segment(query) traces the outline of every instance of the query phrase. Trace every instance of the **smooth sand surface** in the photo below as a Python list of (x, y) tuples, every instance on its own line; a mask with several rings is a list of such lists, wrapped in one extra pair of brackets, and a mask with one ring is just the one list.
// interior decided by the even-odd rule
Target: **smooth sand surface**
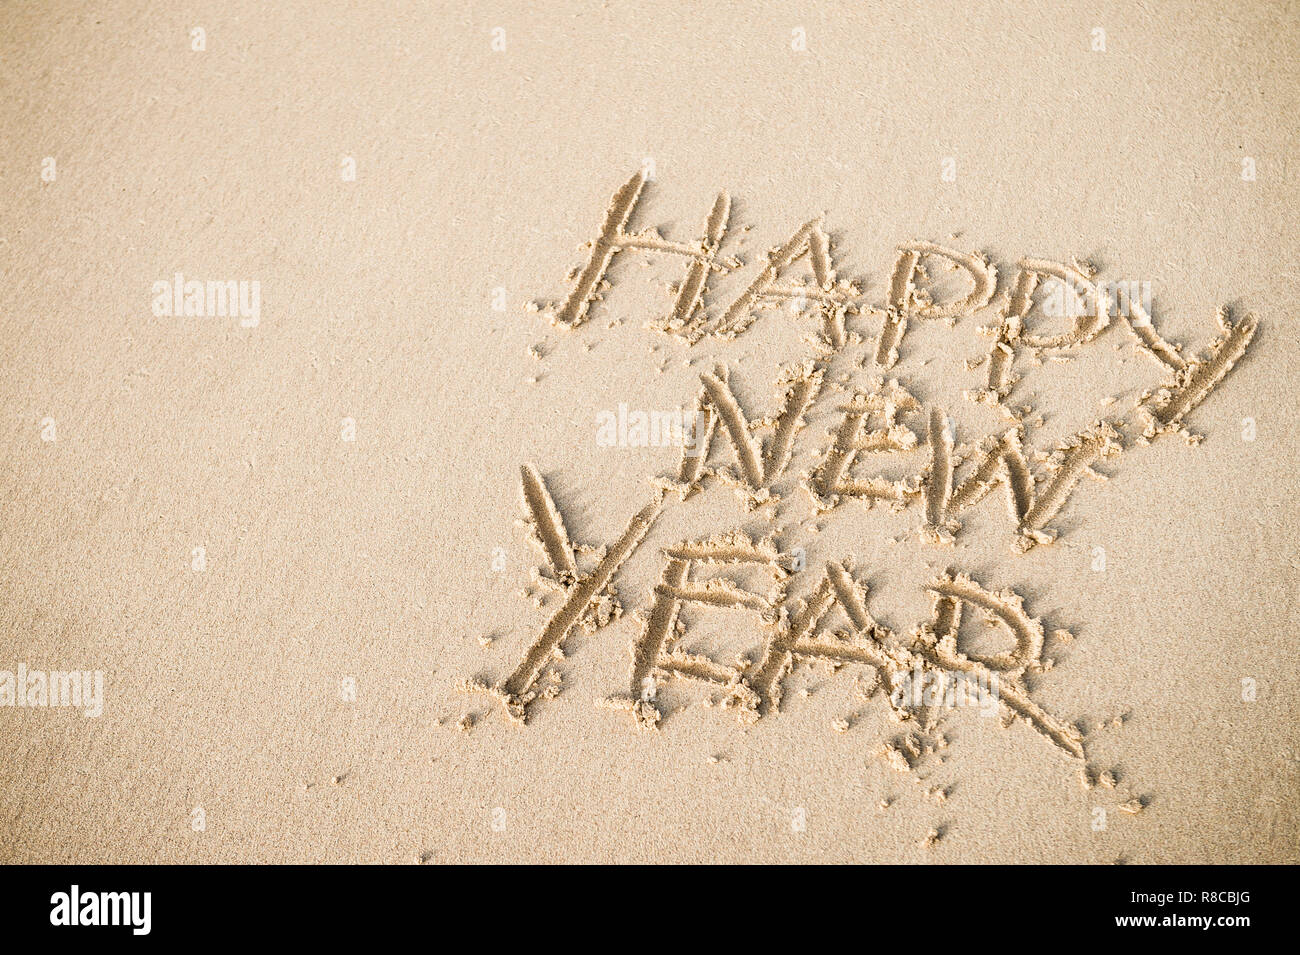
[[(885, 4), (361, 4), (7, 4), (0, 11), (0, 251), (0, 860), (8, 862), (466, 861), (1297, 862), (1300, 801), (1297, 663), (1297, 347), (1300, 33), (1291, 7), (1249, 2), (1221, 12), (1177, 4)], [(1043, 281), (1018, 328), (1013, 298), (1022, 259), (1095, 268), (1094, 281), (1150, 283), (1151, 324), (1109, 308), (1099, 329), (1051, 315)], [(1000, 669), (1000, 701), (990, 708), (891, 706), (888, 679), (919, 672)], [(174, 276), (258, 286), (257, 315), (170, 314)], [(640, 444), (635, 413), (701, 411), (714, 423), (707, 456)], [(937, 254), (891, 289), (902, 243), (933, 242), (997, 273), (967, 309), (926, 317), (980, 285)], [(102, 714), (39, 703), (33, 671), (102, 673)], [(625, 232), (641, 239), (583, 278), (617, 189), (640, 183)], [(664, 329), (687, 282), (701, 282), (700, 310)], [(904, 318), (894, 362), (879, 336)], [(987, 481), (962, 486), (991, 452)]]

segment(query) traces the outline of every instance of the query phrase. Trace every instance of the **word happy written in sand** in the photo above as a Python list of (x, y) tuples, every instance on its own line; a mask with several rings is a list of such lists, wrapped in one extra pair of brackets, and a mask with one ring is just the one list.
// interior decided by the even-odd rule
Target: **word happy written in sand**
[[(1192, 359), (1157, 333), (1142, 302), (1108, 294), (1088, 265), (1022, 258), (998, 297), (1000, 271), (984, 257), (917, 240), (899, 245), (882, 307), (861, 305), (861, 289), (835, 274), (832, 243), (815, 218), (770, 253), (744, 289), (725, 307), (706, 308), (709, 278), (742, 269), (741, 262), (720, 255), (730, 220), (730, 196), (718, 195), (695, 242), (668, 242), (656, 230), (628, 231), (647, 179), (640, 173), (617, 190), (565, 301), (551, 308), (551, 323), (567, 329), (580, 328), (609, 287), (610, 265), (631, 249), (679, 259), (684, 267), (670, 310), (651, 326), (691, 344), (743, 334), (763, 309), (794, 301), (817, 317), (811, 353), (796, 359), (779, 378), (772, 405), (760, 415), (744, 408), (732, 388), (733, 370), (721, 365), (700, 375), (695, 441), (672, 476), (652, 477), (653, 491), (616, 539), (601, 547), (575, 545), (541, 475), (530, 464), (522, 467), (522, 497), (530, 528), (546, 564), (536, 575), (562, 599), (510, 674), (468, 685), (497, 696), (512, 719), (525, 721), (535, 700), (558, 694), (561, 677), (551, 666), (577, 627), (594, 634), (623, 613), (615, 578), (671, 501), (684, 502), (712, 481), (732, 486), (749, 513), (776, 505), (774, 482), (794, 480), (817, 514), (835, 513), (848, 500), (918, 512), (918, 539), (925, 547), (952, 544), (962, 532), (961, 516), (991, 494), (1005, 497), (1013, 554), (1053, 542), (1052, 522), (1095, 463), (1174, 432), (1195, 443), (1183, 419), (1211, 394), (1247, 350), (1257, 329), (1253, 315), (1232, 323), (1220, 309), (1216, 336)], [(848, 555), (804, 573), (801, 548), (783, 550), (773, 535), (757, 538), (738, 530), (662, 547), (662, 572), (642, 614), (626, 692), (604, 701), (649, 728), (664, 717), (658, 690), (666, 680), (696, 681), (747, 722), (778, 710), (787, 676), (801, 663), (857, 665), (875, 675), (864, 696), (880, 695), (914, 730), (886, 750), (903, 769), (946, 743), (933, 712), (903, 705), (889, 689), (920, 675), (941, 684), (964, 680), (997, 687), (997, 705), (1007, 723), (1021, 718), (1072, 759), (1084, 760), (1084, 736), (1075, 724), (1047, 712), (1032, 699), (1024, 677), (1050, 668), (1043, 654), (1047, 633), (1013, 590), (988, 590), (969, 575), (952, 569), (924, 585), (932, 600), (932, 616), (902, 636), (880, 625), (867, 610), (867, 589)], [(1095, 420), (1052, 448), (1027, 448), (1030, 408), (1008, 404), (1019, 381), (1012, 369), (1018, 358), (1058, 355), (1085, 346), (1116, 322), (1124, 326), (1161, 376), (1127, 412)], [(997, 410), (1005, 425), (988, 434), (962, 437), (943, 407), (924, 407), (889, 371), (897, 364), (910, 322), (953, 320), (995, 307), (984, 386), (965, 392), (966, 400)], [(806, 414), (828, 397), (827, 371), (851, 340), (864, 341), (848, 325), (860, 316), (874, 325), (861, 381), (833, 400), (834, 423), (813, 467), (801, 475), (787, 474)], [(728, 663), (683, 648), (683, 608), (691, 605), (749, 611), (762, 646), (759, 654)], [(1045, 282), (1061, 283), (1083, 307), (1072, 310), (1069, 330), (1048, 336), (1026, 330), (1036, 291)], [(1010, 648), (994, 654), (958, 647), (962, 614), (980, 614), (1004, 632)], [(966, 277), (968, 291), (938, 300), (926, 270), (943, 261)], [(913, 462), (902, 479), (877, 473), (885, 460)], [(768, 581), (756, 589), (728, 574), (743, 571)], [(797, 579), (811, 581), (797, 601), (788, 592)]]

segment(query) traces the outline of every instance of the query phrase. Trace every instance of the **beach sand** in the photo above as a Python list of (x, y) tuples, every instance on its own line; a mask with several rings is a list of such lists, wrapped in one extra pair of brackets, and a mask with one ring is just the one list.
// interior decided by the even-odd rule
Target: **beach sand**
[[(1300, 861), (1300, 678), (1297, 674), (1297, 345), (1300, 35), (1293, 8), (1252, 2), (1221, 13), (1173, 4), (879, 4), (473, 4), (8, 4), (1, 10), (0, 281), (0, 862), (565, 862), (1252, 863)], [(996, 693), (974, 705), (901, 706), (892, 682), (956, 673)], [(1075, 315), (1052, 271), (1134, 295)], [(711, 428), (707, 454), (684, 453), (679, 431), (641, 432), (651, 413)], [(35, 687), (53, 671), (83, 673), (81, 705), (56, 706)]]

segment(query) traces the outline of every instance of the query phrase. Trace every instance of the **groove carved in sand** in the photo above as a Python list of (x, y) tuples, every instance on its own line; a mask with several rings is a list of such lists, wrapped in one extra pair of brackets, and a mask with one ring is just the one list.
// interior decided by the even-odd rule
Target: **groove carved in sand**
[[(832, 442), (820, 464), (812, 473), (805, 485), (819, 511), (835, 507), (841, 497), (856, 497), (869, 505), (882, 500), (902, 504), (920, 491), (917, 482), (910, 480), (889, 481), (882, 478), (855, 478), (852, 473), (853, 464), (863, 454), (882, 452), (904, 452), (914, 450), (917, 444), (917, 435), (897, 420), (900, 413), (918, 410), (920, 406), (908, 392), (893, 379), (871, 393), (856, 393), (849, 402), (839, 407), (843, 417), (833, 436)], [(871, 416), (880, 416), (881, 427), (868, 431), (864, 429)]]
[[(1109, 325), (1108, 297), (1101, 294), (1093, 281), (1093, 275), (1086, 265), (1079, 263), (1068, 265), (1043, 259), (1022, 258), (1019, 263), (1019, 271), (1011, 294), (1008, 308), (1009, 316), (1022, 331), (1019, 337), (1022, 344), (1032, 349), (1045, 350), (1072, 348), (1090, 341)], [(1025, 319), (1033, 307), (1032, 298), (1033, 292), (1044, 275), (1053, 278), (1072, 290), (1092, 306), (1074, 317), (1073, 327), (1067, 332), (1051, 335), (1038, 335), (1023, 331)]]
[[(723, 609), (742, 609), (756, 612), (762, 621), (772, 624), (783, 599), (786, 573), (775, 545), (770, 539), (754, 540), (739, 532), (685, 543), (664, 550), (667, 560), (660, 582), (654, 589), (653, 598), (642, 632), (634, 646), (629, 696), (608, 699), (606, 705), (630, 711), (639, 725), (654, 728), (663, 717), (656, 700), (659, 682), (674, 677), (693, 679), (741, 693), (742, 664), (732, 666), (681, 649), (678, 643), (685, 630), (679, 617), (683, 605), (694, 604)], [(762, 568), (773, 576), (773, 588), (766, 594), (745, 590), (726, 577), (713, 578), (701, 584), (691, 583), (691, 570), (699, 564), (737, 564)]]
[[(745, 331), (755, 319), (759, 308), (791, 299), (801, 299), (821, 303), (828, 307), (842, 306), (855, 293), (851, 286), (837, 282), (831, 261), (829, 240), (822, 230), (821, 220), (811, 220), (803, 225), (787, 242), (769, 252), (767, 264), (753, 281), (726, 309), (718, 322), (715, 333), (722, 337), (733, 337)], [(796, 262), (805, 256), (810, 258), (816, 289), (805, 285), (779, 284), (777, 280)]]
[(1252, 314), (1236, 323), (1230, 323), (1226, 309), (1219, 309), (1218, 320), (1222, 334), (1210, 343), (1204, 356), (1190, 362), (1176, 373), (1174, 381), (1158, 390), (1146, 407), (1150, 413), (1150, 421), (1142, 435), (1149, 440), (1161, 433), (1181, 431), (1183, 418), (1207, 398), (1245, 353), (1257, 331), (1257, 321)]
[(473, 688), (491, 691), (500, 698), (512, 719), (522, 722), (526, 719), (528, 704), (542, 694), (537, 685), (546, 663), (563, 650), (564, 643), (591, 604), (610, 583), (621, 566), (637, 547), (659, 515), (663, 501), (662, 492), (658, 492), (650, 503), (634, 515), (622, 535), (609, 547), (591, 572), (578, 578), (567, 591), (563, 603), (548, 621), (515, 670), (493, 687), (476, 683)]
[[(1026, 612), (1022, 598), (1010, 590), (990, 592), (965, 574), (946, 573), (929, 587), (934, 597), (933, 620), (915, 630), (909, 647), (871, 617), (866, 606), (866, 589), (840, 562), (829, 562), (821, 581), (788, 624), (775, 632), (759, 665), (739, 683), (733, 702), (742, 709), (755, 704), (763, 711), (780, 707), (783, 682), (800, 660), (867, 665), (879, 674), (875, 687), (898, 686), (911, 674), (967, 675), (995, 688), (996, 702), (1008, 719), (1021, 718), (1071, 758), (1084, 759), (1082, 736), (1074, 726), (1048, 713), (1032, 699), (1022, 680), (1023, 673), (1042, 669), (1043, 623)], [(1000, 623), (1015, 640), (1015, 648), (986, 659), (958, 650), (957, 635), (964, 606), (976, 609)], [(842, 609), (853, 630), (827, 636), (817, 634), (818, 626), (836, 604)], [(889, 700), (902, 719), (912, 718), (904, 705), (906, 694), (897, 692)]]
[[(875, 351), (875, 362), (880, 368), (889, 369), (898, 361), (899, 348), (911, 317), (923, 319), (955, 319), (961, 316), (972, 314), (988, 305), (996, 291), (997, 269), (983, 257), (944, 248), (931, 242), (916, 241), (900, 244), (891, 277), (884, 320)], [(923, 260), (927, 257), (946, 259), (952, 266), (964, 270), (972, 281), (972, 289), (965, 298), (937, 304), (916, 280), (924, 275)]]
[(592, 244), (589, 259), (578, 273), (572, 290), (553, 316), (555, 324), (568, 328), (578, 327), (587, 320), (590, 305), (598, 299), (609, 269), (616, 255), (623, 250), (632, 249), (683, 256), (690, 261), (673, 309), (663, 326), (670, 331), (680, 331), (688, 337), (693, 333), (708, 274), (712, 271), (728, 271), (728, 266), (717, 261), (717, 253), (725, 233), (730, 213), (730, 199), (725, 192), (719, 195), (705, 225), (705, 236), (695, 245), (670, 242), (653, 230), (639, 233), (628, 233), (626, 229), (646, 183), (646, 174), (642, 170), (616, 191), (606, 212), (600, 233)]
[(542, 550), (553, 574), (559, 582), (567, 586), (576, 581), (578, 574), (573, 546), (569, 539), (564, 520), (540, 475), (532, 465), (526, 464), (521, 467), (521, 493), (530, 518), (529, 524), (534, 540)]
[[(677, 491), (684, 499), (699, 490), (703, 479), (710, 473), (717, 473), (739, 487), (751, 506), (765, 503), (769, 498), (768, 490), (772, 481), (783, 474), (790, 461), (795, 437), (805, 424), (805, 415), (821, 389), (824, 373), (816, 362), (808, 361), (787, 369), (777, 383), (782, 395), (777, 415), (751, 421), (731, 388), (729, 370), (725, 365), (701, 375), (701, 389), (696, 404), (700, 433), (693, 447), (684, 450), (675, 480), (661, 482), (665, 488)], [(710, 472), (707, 464), (719, 423), (726, 435), (735, 459), (735, 470), (731, 472)], [(761, 429), (771, 430), (765, 441), (759, 441), (755, 432)]]
[[(1021, 678), (1024, 672), (1041, 670), (1044, 634), (1041, 622), (1025, 613), (1022, 599), (1012, 591), (990, 592), (965, 575), (948, 572), (930, 586), (934, 604), (931, 622), (915, 633), (915, 644), (918, 654), (931, 664), (946, 670), (976, 675), (984, 679), (996, 672), (1000, 704), (1011, 718), (1020, 717), (1064, 752), (1076, 759), (1084, 760), (1083, 737), (1074, 725), (1051, 715), (1032, 699)], [(993, 617), (1013, 635), (1016, 648), (990, 658), (977, 658), (958, 649), (958, 632), (963, 606), (975, 608)]]

